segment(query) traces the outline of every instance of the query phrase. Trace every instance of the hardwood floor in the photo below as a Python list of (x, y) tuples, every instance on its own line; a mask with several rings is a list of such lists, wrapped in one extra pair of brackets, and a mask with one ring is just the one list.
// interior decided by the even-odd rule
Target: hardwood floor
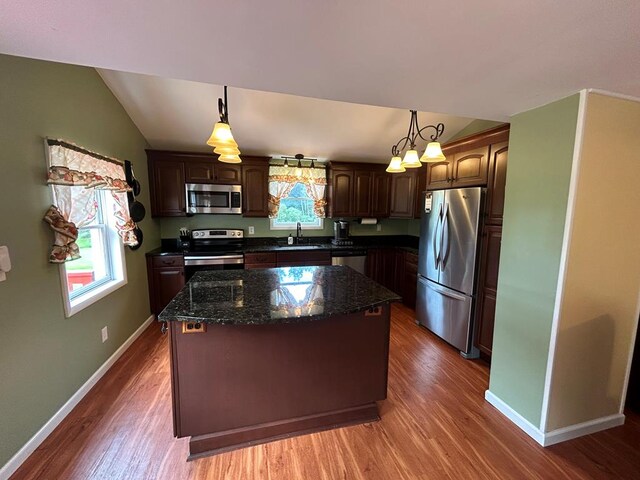
[(488, 384), (488, 368), (480, 362), (463, 360), (456, 351), (425, 330), (415, 325), (412, 311), (401, 305), (393, 305), (392, 318), (388, 397), (381, 405), (381, 421), (297, 437), (186, 462), (188, 440), (172, 438), (169, 371), (167, 338), (161, 335), (157, 324), (152, 324), (55, 431), (14, 474), (13, 479), (323, 479), (571, 479), (640, 478), (640, 416), (629, 411), (624, 426), (543, 449), (487, 403), (483, 396)]

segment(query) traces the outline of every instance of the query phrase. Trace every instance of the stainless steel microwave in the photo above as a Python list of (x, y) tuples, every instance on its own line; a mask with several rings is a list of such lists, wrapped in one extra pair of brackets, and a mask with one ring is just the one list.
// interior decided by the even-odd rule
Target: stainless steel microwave
[(185, 185), (186, 191), (186, 197), (187, 213), (192, 214), (242, 214), (241, 185), (203, 184), (188, 184)]

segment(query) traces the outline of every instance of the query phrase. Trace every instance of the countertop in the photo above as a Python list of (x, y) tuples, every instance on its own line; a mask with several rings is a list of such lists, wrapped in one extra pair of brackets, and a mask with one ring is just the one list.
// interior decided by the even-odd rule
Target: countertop
[[(275, 238), (246, 238), (244, 244), (237, 249), (243, 253), (254, 253), (288, 251), (329, 251), (334, 252), (381, 248), (398, 248), (418, 255), (418, 237), (401, 235), (397, 236), (353, 236), (354, 246), (333, 246), (326, 237), (305, 237), (304, 241), (312, 243), (312, 248), (306, 243), (295, 245), (285, 245), (283, 240), (279, 240)], [(148, 256), (184, 254), (178, 247), (175, 239), (162, 239), (162, 246), (147, 252)]]
[(158, 321), (197, 321), (211, 324), (252, 325), (301, 322), (362, 311), (374, 306), (401, 300), (401, 297), (351, 268), (342, 266), (319, 266), (315, 267), (294, 267), (242, 270), (198, 271), (158, 317)]

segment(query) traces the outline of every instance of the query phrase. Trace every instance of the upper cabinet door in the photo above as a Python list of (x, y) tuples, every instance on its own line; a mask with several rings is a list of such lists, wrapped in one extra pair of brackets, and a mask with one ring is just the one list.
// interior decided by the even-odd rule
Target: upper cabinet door
[(332, 218), (344, 216), (353, 216), (353, 194), (354, 190), (353, 185), (354, 174), (352, 170), (335, 170), (332, 172), (331, 187), (331, 197), (330, 210)]
[(451, 186), (451, 160), (446, 160), (441, 162), (427, 163), (427, 178), (426, 189), (431, 190), (435, 190), (447, 188)]
[(487, 212), (486, 223), (492, 225), (502, 225), (506, 183), (506, 177), (508, 154), (508, 141), (491, 145), (490, 153), (487, 206), (486, 213)]
[(389, 173), (383, 172), (373, 172), (373, 182), (371, 215), (376, 218), (385, 218), (390, 216), (390, 192), (392, 179)]
[(215, 165), (215, 183), (239, 185), (242, 181), (242, 168), (240, 165), (217, 162)]
[(268, 171), (269, 167), (267, 163), (263, 165), (245, 165), (242, 169), (242, 185), (243, 207), (243, 216), (252, 217), (268, 217)]
[(455, 154), (452, 160), (452, 187), (479, 186), (485, 186), (487, 183), (489, 154), (489, 146), (483, 147)]
[(354, 177), (354, 182), (355, 186), (354, 193), (354, 215), (360, 217), (367, 217), (371, 216), (372, 207), (371, 203), (372, 199), (373, 171), (369, 170), (355, 170)]
[(185, 199), (185, 179), (184, 164), (182, 161), (170, 160), (155, 160), (149, 162), (149, 167), (151, 180), (152, 204), (152, 216), (186, 216)]
[(403, 173), (396, 173), (392, 174), (391, 194), (391, 206), (390, 217), (395, 218), (413, 218), (415, 209), (416, 180), (417, 176), (420, 172), (416, 170), (407, 171)]
[(210, 183), (214, 181), (215, 174), (214, 173), (214, 165), (213, 161), (205, 162), (195, 162), (187, 160), (185, 164), (185, 177), (187, 183)]

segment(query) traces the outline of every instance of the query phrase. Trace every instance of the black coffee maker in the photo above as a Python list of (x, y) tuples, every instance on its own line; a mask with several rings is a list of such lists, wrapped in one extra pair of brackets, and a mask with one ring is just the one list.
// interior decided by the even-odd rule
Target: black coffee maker
[(353, 241), (349, 239), (349, 222), (342, 220), (335, 220), (334, 223), (334, 239), (330, 242), (334, 245), (347, 246), (353, 245)]

